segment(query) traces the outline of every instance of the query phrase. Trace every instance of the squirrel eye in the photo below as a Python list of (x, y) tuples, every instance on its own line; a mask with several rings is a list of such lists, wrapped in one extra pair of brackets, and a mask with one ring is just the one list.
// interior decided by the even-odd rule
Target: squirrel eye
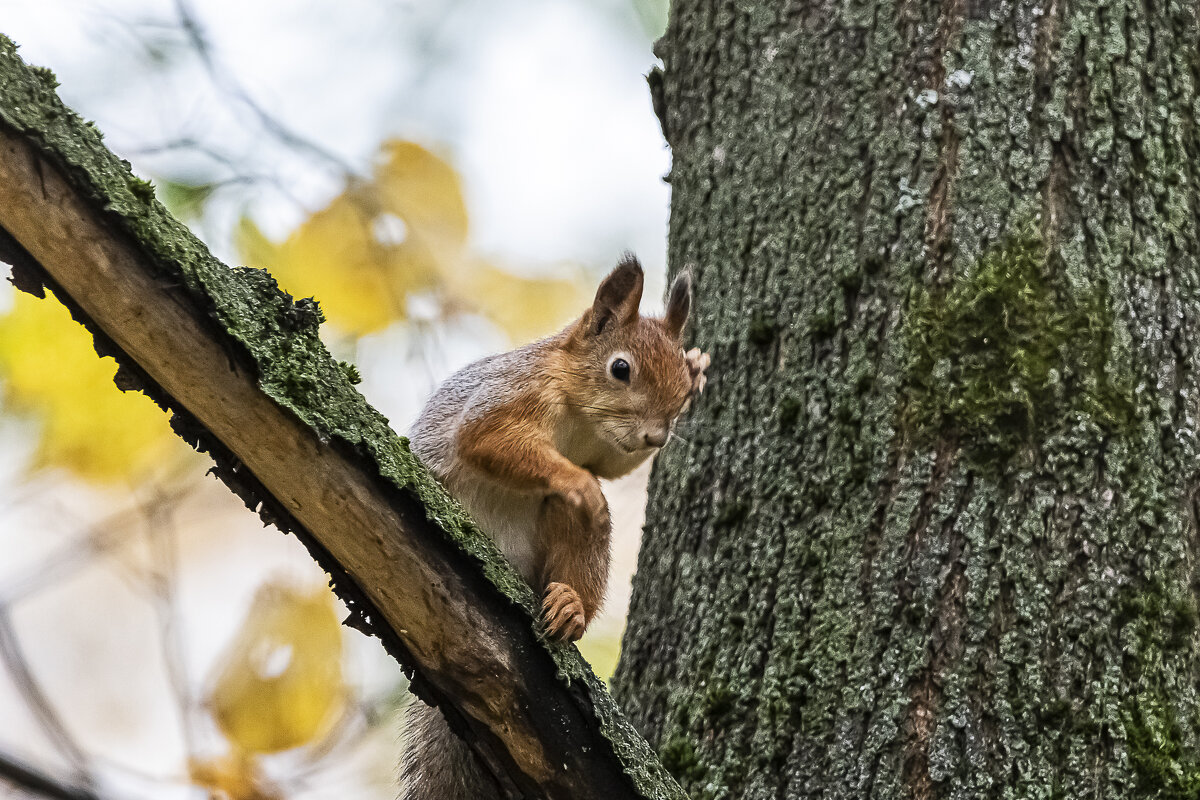
[(610, 367), (610, 371), (614, 378), (624, 382), (629, 382), (630, 378), (630, 366), (626, 360), (619, 358), (613, 361)]

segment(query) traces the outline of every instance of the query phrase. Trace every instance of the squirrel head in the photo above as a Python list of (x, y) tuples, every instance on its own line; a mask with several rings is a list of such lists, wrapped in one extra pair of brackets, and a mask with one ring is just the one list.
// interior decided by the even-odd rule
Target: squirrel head
[(694, 382), (681, 341), (691, 305), (691, 278), (689, 272), (680, 273), (669, 290), (665, 315), (661, 318), (643, 317), (638, 312), (643, 289), (643, 269), (634, 255), (626, 254), (616, 268), (600, 283), (592, 306), (568, 331), (566, 352), (569, 360), (563, 385), (567, 403), (586, 417), (601, 436), (626, 453), (648, 453), (666, 444), (678, 416), (688, 407)]

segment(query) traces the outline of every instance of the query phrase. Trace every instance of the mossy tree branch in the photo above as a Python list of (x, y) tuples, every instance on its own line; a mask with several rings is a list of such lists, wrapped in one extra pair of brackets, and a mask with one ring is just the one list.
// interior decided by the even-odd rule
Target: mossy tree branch
[(188, 442), (213, 456), (217, 475), (265, 519), (296, 535), (331, 576), (335, 589), (351, 610), (350, 624), (376, 637), (413, 676), (413, 691), (440, 706), (510, 796), (548, 798), (683, 798), (574, 648), (546, 645), (535, 626), (536, 598), (417, 461), (381, 415), (368, 405), (318, 339), (320, 311), (312, 300), (293, 301), (264, 271), (224, 266), (155, 200), (153, 189), (103, 146), (100, 134), (59, 102), (52, 74), (23, 64), (12, 42), (0, 35), (0, 257), (13, 265), (13, 283), (40, 296), (49, 288), (93, 334), (98, 353), (118, 360), (117, 385), (143, 390), (171, 414), (171, 426)]

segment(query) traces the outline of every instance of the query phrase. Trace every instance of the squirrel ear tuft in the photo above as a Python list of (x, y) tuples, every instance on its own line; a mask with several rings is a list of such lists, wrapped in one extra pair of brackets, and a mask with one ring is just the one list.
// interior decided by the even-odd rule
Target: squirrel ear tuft
[(590, 314), (589, 327), (592, 334), (599, 334), (612, 324), (625, 325), (637, 318), (643, 289), (643, 270), (635, 255), (626, 252), (615, 269), (600, 283)]
[(674, 280), (669, 291), (664, 322), (669, 333), (676, 339), (681, 339), (683, 330), (689, 315), (691, 303), (691, 287), (692, 283), (690, 271), (685, 269)]

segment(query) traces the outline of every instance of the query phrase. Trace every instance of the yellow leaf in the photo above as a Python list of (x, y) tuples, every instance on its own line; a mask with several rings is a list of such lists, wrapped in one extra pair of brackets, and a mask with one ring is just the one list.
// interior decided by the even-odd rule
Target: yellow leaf
[(239, 753), (208, 759), (190, 759), (188, 763), (189, 778), (194, 785), (204, 788), (212, 800), (283, 800), (283, 793), (263, 775), (256, 760)]
[(466, 243), (468, 226), (467, 214), (459, 179), (453, 167), (424, 148), (411, 142), (392, 140), (384, 143), (383, 150), (385, 158), (375, 172), (375, 185), (380, 206), (404, 220), (411, 233), (431, 246), (462, 245)]
[(316, 296), (331, 324), (357, 337), (381, 329), (395, 321), (405, 319), (409, 294), (438, 289), (446, 272), (455, 270), (463, 254), (467, 230), (466, 212), (457, 175), (449, 165), (422, 147), (408, 142), (389, 142), (384, 145), (385, 158), (370, 181), (354, 181), (325, 208), (315, 213), (281, 243), (274, 246), (248, 219), (240, 223), (237, 237), (240, 254), (249, 265), (268, 268), (283, 287), (295, 296)]
[(341, 667), (342, 637), (330, 590), (322, 587), (308, 593), (280, 582), (265, 584), (258, 592), (230, 649), (220, 661), (208, 704), (220, 729), (235, 748), (244, 753), (267, 754), (318, 741), (330, 729), (344, 709), (346, 692)]
[(112, 359), (98, 359), (89, 335), (52, 296), (42, 300), (18, 291), (12, 311), (0, 318), (0, 368), (5, 404), (14, 411), (36, 415), (41, 423), (36, 466), (65, 467), (84, 479), (100, 482), (137, 478), (185, 449), (170, 430), (164, 413), (140, 392), (121, 393), (112, 382), (116, 367)]
[(559, 277), (530, 278), (518, 276), (482, 262), (453, 281), (456, 294), (470, 307), (496, 323), (515, 341), (527, 341), (557, 331), (587, 307), (590, 298), (577, 270), (564, 270), (566, 275)]
[(490, 318), (515, 340), (525, 340), (551, 332), (582, 311), (589, 299), (577, 269), (552, 278), (525, 278), (508, 273), (473, 256), (468, 247), (468, 220), (459, 177), (450, 165), (426, 149), (411, 142), (394, 140), (383, 143), (380, 161), (369, 180), (354, 180), (326, 207), (316, 212), (281, 243), (274, 244), (246, 218), (237, 230), (237, 248), (247, 264), (268, 269), (286, 290), (297, 296), (316, 296), (331, 323), (352, 336), (361, 336), (406, 319), (409, 297), (420, 293), (435, 296), (443, 313), (470, 311)]

